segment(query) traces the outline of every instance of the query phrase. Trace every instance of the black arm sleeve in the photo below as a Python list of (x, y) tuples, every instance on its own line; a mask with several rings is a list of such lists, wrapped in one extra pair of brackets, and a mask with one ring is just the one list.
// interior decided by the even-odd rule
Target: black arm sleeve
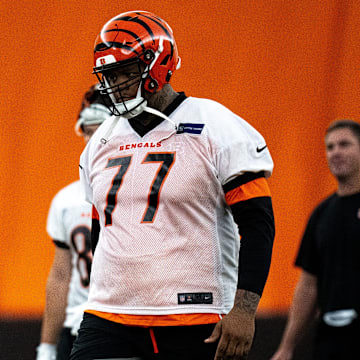
[(238, 288), (247, 290), (258, 294), (261, 296), (266, 282), (271, 262), (272, 250), (275, 233), (274, 217), (271, 198), (269, 197), (256, 197), (248, 200), (239, 202), (231, 206), (232, 213), (235, 221), (238, 226), (241, 238), (241, 242), (239, 260)]

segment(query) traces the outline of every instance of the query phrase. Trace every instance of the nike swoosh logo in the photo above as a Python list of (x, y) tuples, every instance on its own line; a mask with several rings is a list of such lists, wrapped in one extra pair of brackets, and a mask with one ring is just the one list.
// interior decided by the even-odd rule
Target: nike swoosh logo
[(266, 147), (267, 149), (267, 145), (266, 145), (262, 147), (261, 148), (257, 147), (256, 150), (258, 153), (262, 152)]

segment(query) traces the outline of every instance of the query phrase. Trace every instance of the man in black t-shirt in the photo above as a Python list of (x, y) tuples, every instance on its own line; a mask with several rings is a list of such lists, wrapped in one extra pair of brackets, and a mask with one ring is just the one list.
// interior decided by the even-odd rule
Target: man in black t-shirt
[(296, 260), (295, 264), (303, 269), (295, 291), (286, 328), (279, 347), (271, 360), (290, 360), (294, 358), (294, 350), (300, 339), (303, 332), (315, 316), (319, 315), (314, 347), (314, 359), (318, 360), (347, 359), (360, 359), (360, 348), (358, 343), (360, 339), (360, 227), (360, 124), (351, 120), (339, 120), (331, 124), (327, 130), (325, 138), (326, 152), (329, 168), (339, 184), (337, 191), (322, 202), (313, 212), (308, 222)]

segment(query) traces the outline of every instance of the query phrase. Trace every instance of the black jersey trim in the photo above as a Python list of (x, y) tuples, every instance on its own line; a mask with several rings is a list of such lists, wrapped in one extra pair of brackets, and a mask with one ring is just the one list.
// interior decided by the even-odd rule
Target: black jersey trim
[(184, 92), (179, 92), (179, 94), (166, 108), (163, 112), (166, 116), (170, 116), (173, 111), (184, 101), (187, 97)]
[(224, 192), (226, 193), (247, 183), (256, 179), (263, 177), (265, 177), (264, 171), (259, 171), (261, 172), (253, 173), (248, 172), (241, 175), (239, 176), (225, 184), (223, 187)]
[(53, 242), (56, 246), (56, 247), (64, 249), (70, 249), (70, 247), (68, 245), (61, 241), (57, 240), (54, 239)]
[[(134, 118), (132, 118), (128, 120), (130, 125), (133, 129), (136, 132), (142, 137), (152, 130), (165, 120), (165, 119), (158, 117), (155, 120), (148, 125), (144, 126), (138, 119)], [(169, 116), (187, 97), (184, 92), (180, 92), (178, 96), (167, 106), (163, 112), (166, 116)]]
[(91, 234), (91, 243), (92, 253), (94, 254), (97, 244), (99, 240), (100, 228), (100, 224), (99, 219), (93, 218), (92, 217)]

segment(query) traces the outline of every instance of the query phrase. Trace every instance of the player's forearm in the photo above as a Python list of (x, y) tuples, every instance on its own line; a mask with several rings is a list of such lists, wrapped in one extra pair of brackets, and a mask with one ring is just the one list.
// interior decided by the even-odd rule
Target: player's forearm
[(50, 274), (47, 284), (46, 293), (46, 304), (43, 319), (41, 333), (41, 343), (45, 343), (56, 344), (58, 340), (64, 322), (65, 316), (65, 311), (67, 302), (68, 282), (65, 278), (64, 281), (58, 279), (56, 280), (52, 278)]
[(240, 311), (246, 314), (253, 316), (255, 316), (260, 299), (260, 295), (257, 294), (247, 290), (242, 289), (238, 289), (236, 292), (233, 310)]
[(317, 305), (317, 296), (316, 279), (311, 274), (303, 273), (300, 278), (295, 290), (293, 300), (290, 308), (288, 320), (280, 346), (287, 349), (293, 350), (297, 344), (298, 344), (310, 322), (315, 316)]

